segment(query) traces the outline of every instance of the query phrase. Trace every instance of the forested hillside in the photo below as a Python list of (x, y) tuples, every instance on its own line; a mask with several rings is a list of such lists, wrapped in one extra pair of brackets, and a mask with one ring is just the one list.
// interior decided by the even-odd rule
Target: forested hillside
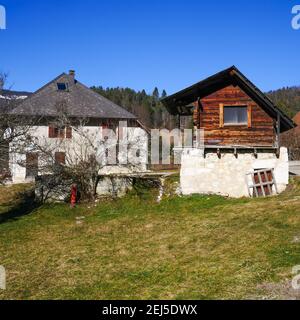
[(103, 96), (123, 107), (134, 114), (139, 117), (143, 124), (150, 128), (173, 128), (175, 124), (175, 119), (167, 111), (159, 99), (166, 97), (167, 94), (165, 90), (160, 93), (156, 87), (151, 95), (147, 94), (145, 90), (140, 91), (136, 91), (132, 89), (128, 88), (104, 88), (100, 86), (91, 88)]
[(267, 93), (268, 95), (274, 103), (291, 117), (294, 117), (296, 113), (300, 111), (300, 88), (299, 86), (296, 86), (292, 87), (284, 87), (284, 88), (273, 91), (271, 91)]
[[(168, 95), (164, 89), (161, 94), (157, 88), (155, 88), (152, 94), (147, 94), (145, 90), (138, 91), (128, 88), (122, 88), (118, 87), (114, 88), (104, 88), (100, 86), (98, 87), (92, 87), (92, 89), (109, 99), (122, 106), (139, 117), (142, 122), (149, 128), (174, 128), (176, 121), (174, 117), (169, 114), (161, 102), (160, 99)], [(287, 114), (291, 117), (294, 117), (296, 113), (300, 111), (300, 86), (295, 86), (293, 87), (284, 87), (284, 88), (268, 92), (267, 94), (273, 102)]]

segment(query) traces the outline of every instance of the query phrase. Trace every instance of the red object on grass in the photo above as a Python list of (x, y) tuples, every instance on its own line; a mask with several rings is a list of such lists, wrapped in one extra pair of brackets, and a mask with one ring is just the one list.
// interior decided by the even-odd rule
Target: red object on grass
[(71, 188), (71, 207), (73, 208), (75, 205), (77, 201), (77, 185), (75, 184), (73, 184)]

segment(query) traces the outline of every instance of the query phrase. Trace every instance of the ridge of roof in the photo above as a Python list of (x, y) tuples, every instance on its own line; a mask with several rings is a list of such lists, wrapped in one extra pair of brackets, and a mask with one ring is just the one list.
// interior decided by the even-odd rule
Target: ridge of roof
[(34, 95), (38, 93), (48, 86), (56, 81), (60, 78), (64, 76), (66, 76), (68, 75), (64, 72), (63, 72), (52, 80), (47, 83), (32, 93), (32, 95)]

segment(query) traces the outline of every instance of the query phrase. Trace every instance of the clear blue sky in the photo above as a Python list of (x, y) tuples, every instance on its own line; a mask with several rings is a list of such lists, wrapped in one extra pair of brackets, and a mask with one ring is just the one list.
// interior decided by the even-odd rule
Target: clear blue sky
[(75, 69), (79, 80), (90, 86), (94, 85), (130, 87), (138, 90), (145, 88), (149, 93), (156, 85), (170, 94), (220, 70), (234, 64), (263, 90), (275, 89), (283, 86), (300, 84), (300, 31), (293, 30), (291, 26), (291, 8), (300, 1), (286, 0), (158, 0), (60, 0), (0, 0), (7, 10), (7, 31), (0, 30), (0, 70), (9, 72), (9, 80), (15, 90), (35, 90), (62, 72)]

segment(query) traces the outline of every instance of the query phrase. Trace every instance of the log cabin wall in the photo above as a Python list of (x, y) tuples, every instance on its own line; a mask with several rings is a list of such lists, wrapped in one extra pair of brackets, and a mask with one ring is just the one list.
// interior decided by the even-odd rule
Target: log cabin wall
[[(244, 92), (239, 87), (229, 86), (201, 99), (199, 107), (195, 108), (194, 117), (194, 123), (199, 127), (205, 129), (205, 144), (214, 145), (233, 145), (256, 146), (273, 146), (276, 139), (276, 134), (274, 128), (274, 120)], [(247, 125), (227, 125), (223, 123), (223, 106), (247, 106), (248, 116), (248, 121)], [(198, 105), (197, 101), (194, 105)]]

